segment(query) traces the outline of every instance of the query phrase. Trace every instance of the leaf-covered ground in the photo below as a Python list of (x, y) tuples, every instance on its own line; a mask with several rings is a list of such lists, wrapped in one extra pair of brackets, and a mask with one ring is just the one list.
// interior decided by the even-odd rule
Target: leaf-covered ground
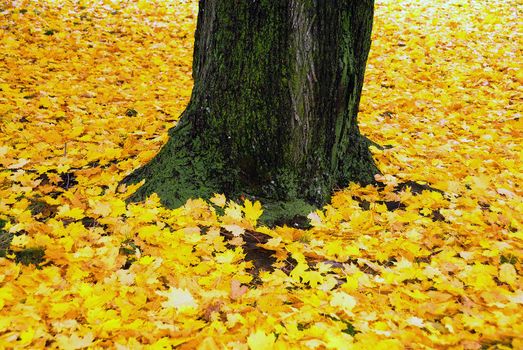
[[(155, 196), (143, 203), (126, 205), (124, 199), (131, 190), (116, 187), (127, 173), (154, 156), (190, 98), (192, 46), (196, 18), (196, 1), (5, 1), (0, 4), (0, 281), (0, 348), (101, 348), (260, 349), (312, 348), (319, 349), (399, 349), (404, 348), (523, 349), (522, 121), (522, 63), (521, 8), (518, 0), (494, 1), (454, 0), (444, 1), (378, 0), (373, 44), (361, 111), (361, 130), (385, 149), (372, 148), (387, 186), (380, 188), (351, 186), (334, 195), (331, 205), (309, 216), (312, 226), (308, 231), (287, 227), (271, 229), (255, 224), (261, 210), (257, 203), (233, 203), (218, 195), (208, 202), (196, 198), (177, 210), (163, 209)], [(246, 253), (267, 256), (265, 265), (250, 261)], [(408, 180), (427, 183), (443, 192), (424, 190)]]

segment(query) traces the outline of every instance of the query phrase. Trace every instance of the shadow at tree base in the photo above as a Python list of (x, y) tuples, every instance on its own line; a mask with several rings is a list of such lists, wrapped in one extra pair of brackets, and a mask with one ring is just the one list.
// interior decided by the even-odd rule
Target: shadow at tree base
[[(254, 285), (262, 283), (258, 276), (261, 271), (273, 272), (277, 269), (273, 265), (278, 262), (275, 256), (275, 251), (262, 246), (273, 237), (263, 233), (249, 230), (242, 236), (243, 239), (240, 245), (245, 253), (245, 260), (252, 262), (253, 266), (249, 271), (254, 278), (251, 284)], [(260, 223), (264, 224), (268, 223), (272, 226), (286, 226), (305, 230), (313, 228), (306, 214), (297, 214), (287, 219), (277, 219), (273, 221), (268, 220), (262, 216)], [(406, 181), (395, 186), (392, 192), (398, 194), (405, 191), (409, 191), (415, 196), (422, 194), (425, 191), (430, 191), (445, 195), (444, 191), (438, 189), (426, 184), (421, 184), (414, 181)], [(348, 263), (357, 264), (357, 260), (352, 260), (341, 262), (326, 260), (317, 261), (307, 257), (307, 262), (311, 268), (320, 262), (328, 264), (335, 268), (342, 268), (342, 265)], [(385, 205), (388, 211), (392, 212), (396, 210), (407, 209), (406, 205), (399, 201), (385, 201), (379, 200), (372, 203)], [(279, 268), (288, 276), (298, 262), (289, 256), (284, 261), (280, 261)], [(354, 195), (352, 199), (356, 201), (362, 210), (371, 210), (371, 203)], [(429, 216), (434, 221), (447, 221), (439, 210), (433, 210)], [(232, 248), (231, 242), (236, 238), (233, 234), (225, 230), (221, 230), (221, 234)], [(379, 192), (383, 192), (386, 187), (385, 183), (377, 182), (376, 185)], [(393, 261), (375, 262), (380, 265), (389, 265), (395, 263)], [(282, 209), (277, 211), (281, 213)]]
[[(281, 206), (280, 202), (274, 204), (270, 203), (267, 204), (262, 201), (264, 209), (268, 207), (270, 214), (269, 216), (262, 215), (259, 222), (270, 227), (283, 226), (287, 226), (299, 229), (309, 229), (312, 227), (307, 215), (318, 208), (311, 205), (306, 206), (306, 203), (300, 203), (299, 209), (292, 203), (285, 204), (294, 211), (285, 211), (284, 207), (275, 211), (274, 207)], [(393, 188), (393, 193), (399, 194), (409, 189), (414, 196), (421, 194), (425, 191), (430, 191), (439, 193), (444, 196), (444, 191), (433, 187), (427, 184), (421, 184), (417, 182), (409, 180), (398, 184)], [(400, 209), (405, 209), (406, 205), (399, 201), (391, 201), (379, 200), (372, 203), (385, 205), (387, 210), (391, 212)], [(370, 210), (371, 203), (357, 196), (352, 196), (353, 200), (357, 201), (361, 209), (366, 210)], [(439, 210), (434, 210), (431, 216), (434, 221), (445, 221), (445, 218)], [(383, 192), (387, 185), (382, 182), (377, 181), (374, 185), (378, 188), (378, 192)], [(290, 215), (282, 215), (290, 213)]]

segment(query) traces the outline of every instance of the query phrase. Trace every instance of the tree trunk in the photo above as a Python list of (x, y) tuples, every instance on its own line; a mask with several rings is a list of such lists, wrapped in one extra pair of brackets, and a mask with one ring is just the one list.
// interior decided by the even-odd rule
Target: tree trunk
[(170, 130), (169, 141), (152, 161), (126, 178), (125, 182), (131, 183), (146, 179), (145, 183), (131, 198), (138, 201), (156, 191), (166, 206), (173, 207), (183, 204), (190, 197), (210, 197), (214, 193), (224, 193), (229, 196), (252, 196), (284, 211), (298, 212), (309, 204), (322, 205), (327, 201), (334, 189), (344, 187), (350, 182), (371, 183), (378, 172), (369, 152), (367, 140), (359, 134), (357, 115), (368, 52), (370, 48), (374, 0), (200, 0), (195, 42), (193, 69), (194, 86), (191, 99), (177, 126)]

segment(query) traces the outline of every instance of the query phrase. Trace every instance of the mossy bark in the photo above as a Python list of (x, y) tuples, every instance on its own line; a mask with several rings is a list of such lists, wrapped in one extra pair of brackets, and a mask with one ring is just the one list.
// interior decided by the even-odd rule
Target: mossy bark
[(358, 131), (357, 116), (367, 57), (370, 47), (374, 4), (372, 0), (248, 0), (229, 1), (200, 0), (193, 66), (194, 87), (190, 103), (175, 128), (171, 129), (169, 141), (152, 161), (128, 176), (124, 181), (130, 183), (146, 179), (145, 183), (133, 196), (132, 200), (140, 200), (156, 191), (166, 206), (174, 207), (184, 203), (189, 197), (208, 197), (215, 193), (224, 193), (232, 197), (243, 195), (254, 197), (290, 211), (288, 203), (295, 203), (301, 210), (309, 204), (320, 205), (326, 202), (334, 189), (344, 187), (350, 182), (371, 183), (378, 171), (368, 150), (368, 144)]

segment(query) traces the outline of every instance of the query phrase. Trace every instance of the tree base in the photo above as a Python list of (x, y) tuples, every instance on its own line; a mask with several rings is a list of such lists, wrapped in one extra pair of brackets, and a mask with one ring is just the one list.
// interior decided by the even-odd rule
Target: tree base
[(309, 220), (307, 217), (309, 213), (314, 212), (318, 207), (307, 202), (301, 199), (297, 199), (285, 202), (281, 201), (265, 201), (261, 199), (264, 211), (259, 220), (259, 223), (270, 227), (277, 226), (287, 226), (302, 229), (306, 229), (310, 227)]
[(181, 206), (190, 198), (210, 198), (215, 193), (225, 192), (217, 181), (216, 174), (219, 159), (214, 159), (213, 155), (208, 153), (204, 155), (196, 149), (194, 143), (191, 139), (191, 126), (182, 119), (178, 125), (170, 131), (170, 138), (157, 155), (147, 164), (136, 170), (125, 178), (121, 183), (128, 184), (134, 184), (146, 179), (145, 183), (132, 195), (127, 200), (131, 202), (142, 201), (155, 192), (160, 198), (163, 205), (170, 208), (175, 208)]
[[(144, 185), (128, 198), (129, 202), (142, 201), (155, 192), (166, 207), (175, 208), (184, 204), (189, 198), (210, 198), (216, 193), (224, 193), (228, 198), (237, 201), (244, 197), (262, 202), (265, 211), (259, 221), (263, 226), (286, 225), (305, 229), (308, 225), (307, 215), (328, 202), (333, 189), (340, 188), (353, 181), (363, 184), (374, 183), (374, 174), (379, 173), (368, 151), (368, 141), (362, 137), (359, 143), (352, 148), (359, 157), (348, 155), (343, 184), (328, 181), (321, 183), (317, 181), (305, 182), (292, 174), (284, 181), (277, 183), (273, 180), (269, 181), (270, 186), (264, 186), (261, 192), (259, 184), (252, 186), (243, 178), (235, 165), (225, 160), (219, 147), (201, 147), (210, 144), (201, 142), (207, 137), (196, 134), (187, 118), (182, 118), (178, 125), (170, 131), (169, 141), (150, 162), (127, 176), (121, 183), (133, 184), (145, 179)], [(308, 197), (304, 194), (310, 193), (310, 189), (301, 188), (306, 184), (322, 195), (315, 198)]]

